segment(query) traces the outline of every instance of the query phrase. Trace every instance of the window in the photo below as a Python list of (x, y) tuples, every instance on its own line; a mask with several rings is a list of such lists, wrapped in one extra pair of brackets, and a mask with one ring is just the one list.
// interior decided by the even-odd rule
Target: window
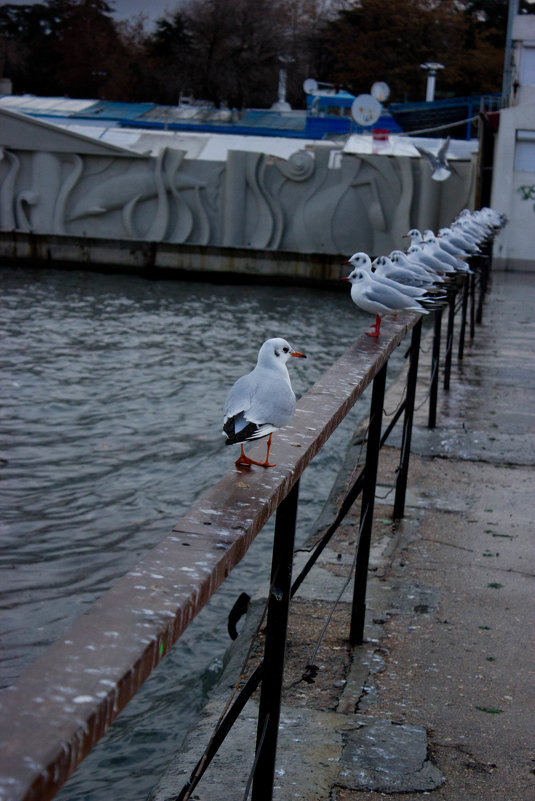
[(535, 131), (527, 130), (517, 130), (516, 133), (515, 159), (514, 166), (515, 171), (520, 171), (535, 172)]
[(520, 73), (519, 77), (521, 86), (535, 86), (535, 47), (530, 43), (531, 47), (525, 43), (521, 53), (520, 62)]

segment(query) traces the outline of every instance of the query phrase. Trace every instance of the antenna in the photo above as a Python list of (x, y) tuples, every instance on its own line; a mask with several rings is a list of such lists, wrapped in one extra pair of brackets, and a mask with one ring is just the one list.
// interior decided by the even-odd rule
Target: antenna
[(433, 102), (435, 94), (435, 87), (437, 71), (444, 68), (444, 65), (436, 62), (427, 62), (420, 65), (421, 69), (428, 72), (426, 90), (426, 102)]

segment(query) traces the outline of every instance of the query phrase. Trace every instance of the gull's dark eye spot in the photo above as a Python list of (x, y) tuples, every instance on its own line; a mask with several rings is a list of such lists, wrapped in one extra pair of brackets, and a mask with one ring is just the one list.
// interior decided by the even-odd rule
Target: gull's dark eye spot
[(288, 347), (284, 347), (283, 350), (286, 354), (287, 353), (289, 352), (289, 348)]

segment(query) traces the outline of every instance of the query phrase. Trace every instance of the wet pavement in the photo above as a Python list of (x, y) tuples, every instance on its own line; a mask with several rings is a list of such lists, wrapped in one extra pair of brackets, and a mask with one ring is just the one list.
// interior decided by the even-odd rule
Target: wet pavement
[[(381, 452), (368, 585), (365, 642), (354, 649), (347, 644), (352, 587), (349, 577), (354, 557), (360, 511), (357, 502), (292, 602), (274, 798), (314, 801), (372, 801), (393, 794), (400, 801), (418, 801), (424, 793), (437, 801), (523, 801), (534, 796), (535, 689), (533, 650), (535, 487), (535, 323), (532, 317), (534, 274), (495, 272), (474, 341), (467, 340), (462, 364), (455, 351), (449, 392), (439, 391), (436, 429), (427, 429), (427, 398), (431, 340), (426, 336), (422, 345), (405, 519), (396, 525), (391, 521), (394, 484), (399, 458), (395, 434)], [(175, 798), (199, 757), (241, 671), (247, 647), (257, 627), (267, 588), (262, 588), (251, 605), (244, 630), (229, 652), (227, 667), (203, 717), (150, 798), (159, 801)], [(201, 801), (243, 799), (255, 741), (256, 700), (248, 702), (242, 720), (191, 797)], [(309, 544), (297, 555), (294, 576), (332, 517), (332, 510), (364, 452), (362, 430), (354, 436), (334, 493)], [(403, 384), (396, 380), (385, 399), (385, 425), (403, 396)], [(301, 680), (308, 663), (319, 667), (315, 683)], [(261, 634), (253, 647), (246, 672), (261, 652)], [(328, 615), (333, 615), (325, 632), (321, 633)]]

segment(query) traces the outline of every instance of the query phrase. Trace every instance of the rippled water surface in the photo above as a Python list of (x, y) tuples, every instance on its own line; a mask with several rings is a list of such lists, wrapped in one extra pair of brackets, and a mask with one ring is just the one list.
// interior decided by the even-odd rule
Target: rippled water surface
[[(238, 449), (225, 447), (220, 433), (223, 403), (232, 381), (254, 366), (259, 345), (268, 337), (282, 335), (309, 357), (291, 362), (292, 383), (298, 397), (306, 391), (371, 321), (351, 303), (347, 293), (298, 288), (232, 286), (190, 282), (150, 281), (138, 277), (8, 268), (0, 270), (2, 284), (1, 349), (2, 455), (0, 465), (3, 501), (0, 561), (2, 596), (2, 649), (0, 655), (0, 686), (4, 687), (146, 551), (167, 535), (177, 518), (233, 464)], [(57, 798), (68, 801), (124, 801), (143, 799), (183, 737), (218, 674), (227, 644), (226, 617), (238, 593), (253, 590), (269, 569), (271, 528), (269, 524), (217, 595), (217, 602), (208, 605)], [(302, 539), (327, 497), (349, 434), (364, 409), (356, 408), (307, 470), (302, 481), (299, 526)]]

